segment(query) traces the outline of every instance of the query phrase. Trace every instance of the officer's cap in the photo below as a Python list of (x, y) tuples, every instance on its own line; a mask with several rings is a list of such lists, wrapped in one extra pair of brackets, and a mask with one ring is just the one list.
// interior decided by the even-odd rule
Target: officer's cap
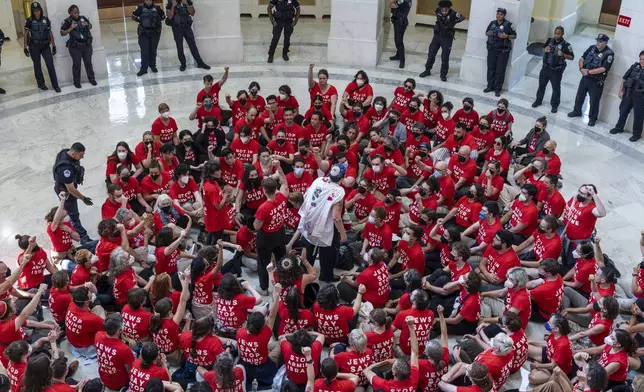
[(496, 12), (499, 13), (499, 12), (503, 14), (504, 16), (507, 15), (507, 10), (505, 8), (501, 8), (499, 7)]
[(31, 10), (32, 12), (36, 10), (41, 10), (42, 12), (42, 6), (37, 2), (33, 2), (31, 5)]
[(600, 41), (607, 42), (609, 41), (609, 37), (605, 34), (599, 34), (596, 39), (596, 41)]
[(441, 0), (440, 2), (439, 0), (438, 6), (441, 8), (451, 8), (453, 4), (452, 1), (448, 0)]

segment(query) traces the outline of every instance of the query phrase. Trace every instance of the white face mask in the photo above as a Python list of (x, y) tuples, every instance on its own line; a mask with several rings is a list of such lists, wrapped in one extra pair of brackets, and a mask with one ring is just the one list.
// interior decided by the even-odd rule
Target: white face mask
[(384, 106), (380, 104), (376, 104), (375, 106), (374, 104), (374, 107), (377, 112), (381, 112), (383, 110)]
[(464, 285), (466, 284), (466, 280), (465, 275), (461, 275), (458, 280), (458, 282), (460, 285)]
[(368, 222), (372, 224), (375, 224), (375, 219), (374, 217), (370, 215), (368, 218)]
[(573, 250), (572, 254), (573, 258), (577, 259), (581, 257), (577, 250), (575, 250), (577, 249)]
[(519, 196), (519, 200), (522, 202), (526, 202), (527, 198), (524, 194), (522, 194)]
[(443, 119), (446, 120), (449, 118), (449, 113), (441, 113)]
[(119, 160), (123, 160), (127, 158), (127, 152), (118, 152), (117, 155), (119, 159)]
[(379, 173), (381, 170), (381, 166), (379, 165), (372, 165), (372, 169), (375, 173)]
[(611, 336), (606, 336), (604, 339), (604, 343), (607, 345), (613, 346), (614, 344), (614, 342)]
[(165, 118), (169, 118), (170, 116), (170, 112), (168, 111), (161, 113), (161, 116)]
[(280, 99), (283, 101), (287, 100), (288, 98), (289, 97), (285, 94), (281, 93), (280, 95)]
[(240, 138), (242, 142), (243, 143), (245, 144), (249, 142), (250, 138), (246, 136), (244, 137), (240, 137)]
[(366, 252), (363, 256), (363, 260), (368, 263), (369, 261), (369, 252)]
[(300, 176), (302, 176), (304, 172), (304, 168), (294, 168), (294, 174), (299, 177)]
[(181, 176), (180, 180), (181, 180), (182, 183), (187, 184), (189, 180), (189, 176), (185, 175), (186, 176)]
[(357, 79), (356, 82), (357, 85), (361, 87), (362, 86), (365, 84), (365, 81), (361, 79)]
[(514, 287), (514, 283), (512, 281), (508, 280), (507, 279), (504, 283), (504, 287), (510, 289), (512, 289)]
[(402, 240), (408, 242), (409, 242), (410, 238), (410, 237), (408, 233), (404, 233), (402, 237)]

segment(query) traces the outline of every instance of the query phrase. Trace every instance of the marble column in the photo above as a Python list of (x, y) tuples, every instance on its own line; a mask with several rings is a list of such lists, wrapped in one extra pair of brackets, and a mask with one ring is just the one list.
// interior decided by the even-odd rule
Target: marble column
[[(69, 35), (65, 36), (60, 36), (60, 28), (64, 20), (69, 16), (68, 9), (70, 5), (74, 4), (78, 6), (80, 14), (88, 18), (92, 25), (91, 33), (93, 38), (93, 52), (92, 61), (96, 79), (99, 80), (107, 76), (107, 67), (105, 50), (102, 42), (97, 4), (97, 0), (74, 0), (74, 2), (67, 0), (42, 0), (46, 13), (52, 24), (52, 31), (57, 49), (57, 54), (53, 57), (57, 76), (60, 83), (73, 82), (72, 69), (72, 61), (66, 44), (69, 39)], [(84, 65), (81, 65), (81, 84), (87, 84), (87, 77), (85, 73)]]
[(240, 0), (200, 0), (195, 2), (195, 14), (193, 18), (193, 28), (197, 45), (204, 61), (209, 64), (222, 64), (241, 63), (243, 59), (243, 38), (241, 33), (240, 16)]
[(463, 81), (485, 85), (487, 72), (487, 37), (485, 33), (488, 25), (495, 17), (497, 8), (505, 8), (507, 12), (506, 19), (514, 23), (517, 33), (517, 37), (513, 42), (513, 48), (506, 72), (504, 88), (509, 89), (516, 84), (525, 76), (527, 64), (531, 56), (526, 51), (534, 0), (477, 0), (472, 2), (470, 14), (465, 53), (463, 57), (460, 77)]
[[(606, 79), (600, 106), (599, 119), (611, 125), (616, 124), (619, 116), (619, 107), (621, 100), (618, 95), (621, 79), (630, 66), (639, 60), (639, 54), (642, 49), (641, 43), (644, 41), (644, 2), (641, 0), (622, 0), (620, 15), (626, 16), (631, 18), (629, 27), (617, 25), (614, 35), (609, 35), (610, 39), (608, 45), (615, 51), (614, 62)], [(627, 123), (627, 130), (631, 130), (632, 124), (632, 114)]]
[(330, 63), (357, 66), (376, 67), (383, 47), (383, 21), (384, 13), (383, 8), (384, 0), (332, 0), (331, 7), (331, 23), (328, 41), (327, 58)]

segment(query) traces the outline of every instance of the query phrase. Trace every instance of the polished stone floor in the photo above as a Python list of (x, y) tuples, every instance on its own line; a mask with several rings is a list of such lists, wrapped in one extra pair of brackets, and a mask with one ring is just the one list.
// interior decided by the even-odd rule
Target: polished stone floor
[[(197, 127), (188, 120), (204, 72), (189, 65), (187, 72), (180, 72), (171, 33), (165, 28), (159, 51), (159, 73), (138, 78), (135, 74), (140, 60), (135, 24), (126, 19), (102, 22), (101, 29), (108, 65), (108, 77), (99, 80), (97, 88), (85, 83), (80, 91), (70, 85), (62, 85), (62, 94), (36, 89), (30, 60), (24, 56), (19, 43), (9, 42), (3, 47), (0, 86), (9, 92), (0, 98), (0, 137), (2, 141), (2, 165), (0, 169), (0, 258), (12, 265), (19, 250), (13, 236), (18, 233), (36, 235), (45, 248), (49, 247), (43, 220), (45, 213), (56, 204), (51, 172), (54, 156), (60, 150), (79, 140), (88, 148), (83, 164), (87, 172), (81, 191), (95, 201), (95, 207), (80, 206), (82, 220), (94, 238), (100, 217), (100, 205), (106, 197), (104, 179), (105, 161), (118, 141), (125, 140), (133, 147), (157, 116), (157, 104), (167, 102), (181, 129)], [(608, 135), (611, 124), (600, 123), (591, 129), (580, 119), (570, 120), (564, 115), (570, 110), (580, 76), (574, 66), (568, 67), (563, 84), (561, 109), (557, 115), (550, 114), (548, 104), (535, 110), (530, 107), (538, 84), (539, 58), (530, 61), (527, 77), (503, 96), (510, 100), (510, 110), (515, 117), (514, 134), (519, 137), (530, 131), (536, 117), (548, 115), (550, 136), (560, 144), (557, 151), (563, 160), (564, 196), (570, 198), (581, 184), (595, 183), (608, 211), (608, 216), (600, 220), (597, 226), (604, 250), (610, 255), (630, 284), (630, 268), (642, 259), (637, 244), (644, 219), (644, 142), (628, 143), (628, 135)], [(306, 74), (309, 62), (328, 69), (331, 75), (330, 82), (342, 91), (357, 69), (325, 64), (329, 20), (303, 19), (294, 32), (289, 64), (278, 59), (271, 65), (265, 63), (270, 34), (267, 20), (243, 18), (244, 60), (242, 64), (214, 64), (210, 73), (218, 80), (225, 65), (230, 65), (230, 77), (219, 96), (225, 107), (224, 94), (247, 88), (250, 81), (259, 81), (262, 95), (276, 94), (278, 86), (288, 83), (304, 108), (308, 106)], [(446, 84), (434, 76), (424, 79), (417, 78), (417, 74), (422, 71), (432, 33), (429, 27), (409, 28), (406, 40), (409, 53), (407, 70), (399, 70), (394, 62), (387, 60), (394, 52), (393, 39), (387, 30), (387, 44), (377, 68), (366, 69), (376, 94), (391, 98), (393, 89), (408, 77), (415, 77), (420, 91), (437, 88), (458, 108), (463, 97), (472, 96), (479, 114), (487, 113), (497, 104), (494, 95), (482, 93), (483, 85), (468, 85), (459, 81), (460, 59), (465, 47), (465, 34), (458, 33), (452, 53), (452, 66)], [(590, 45), (599, 31), (612, 35), (609, 28), (582, 26), (574, 36), (569, 37), (578, 56)], [(541, 335), (540, 329), (532, 332)]]

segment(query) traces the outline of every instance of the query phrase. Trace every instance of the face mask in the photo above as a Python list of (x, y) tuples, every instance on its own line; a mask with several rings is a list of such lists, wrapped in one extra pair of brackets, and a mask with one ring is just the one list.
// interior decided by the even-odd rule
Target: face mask
[(475, 196), (474, 192), (470, 191), (467, 192), (467, 197), (471, 199), (473, 199)]
[(548, 155), (550, 154), (550, 150), (544, 147), (542, 150), (542, 152), (544, 155)]
[(426, 158), (427, 156), (427, 152), (425, 151), (419, 151), (418, 155), (422, 158)]
[(419, 219), (420, 226), (421, 225), (427, 225), (427, 220), (420, 218), (422, 219)]
[(576, 198), (577, 201), (581, 203), (585, 202), (586, 200), (586, 198), (580, 195), (577, 195)]
[(447, 113), (443, 113), (441, 114), (443, 119), (446, 120), (449, 118), (449, 114)]
[(409, 234), (408, 233), (404, 233), (406, 234), (403, 234), (402, 239), (403, 241), (408, 242), (409, 242), (410, 238)]
[(280, 145), (284, 145), (286, 141), (285, 139), (277, 139), (277, 144)]
[(169, 214), (172, 208), (171, 204), (170, 206), (160, 207), (161, 211), (167, 214), (168, 212)]
[(370, 215), (368, 218), (368, 222), (372, 224), (375, 224), (375, 219), (374, 217)]
[(539, 226), (537, 229), (539, 233), (543, 234), (547, 231), (546, 230)]
[(308, 150), (304, 149), (300, 149), (299, 152), (302, 155), (306, 155), (308, 152)]
[(542, 131), (542, 128), (538, 127), (535, 126), (534, 129), (536, 133), (538, 133)]
[(119, 159), (119, 160), (123, 160), (127, 158), (127, 152), (118, 152), (117, 155)]
[(356, 119), (360, 118), (362, 114), (362, 112), (357, 111), (353, 111), (353, 114)]
[(448, 244), (449, 242), (449, 240), (448, 239), (444, 237), (440, 237), (440, 242), (444, 244)]
[(487, 215), (487, 213), (483, 211), (480, 211), (479, 214), (479, 219), (484, 220), (482, 219), (486, 219)]
[(607, 345), (612, 346), (614, 345), (614, 342), (611, 336), (606, 336), (604, 339), (604, 343)]
[(524, 202), (528, 201), (527, 200), (527, 197), (523, 194), (522, 193), (519, 197), (519, 201)]
[(130, 175), (124, 175), (126, 176), (122, 176), (120, 179), (121, 182), (126, 183), (129, 181), (130, 177)]
[(531, 172), (534, 174), (538, 173), (539, 169), (538, 168), (533, 166), (532, 168), (531, 166)]
[(440, 172), (436, 171), (431, 175), (434, 177), (438, 179), (442, 177), (444, 175)]
[(250, 90), (250, 94), (253, 96), (257, 96), (258, 92), (259, 91), (254, 90)]
[(246, 105), (247, 101), (247, 99), (243, 98), (244, 99), (239, 99), (239, 103), (243, 106), (244, 105)]
[(322, 105), (314, 105), (315, 110), (319, 111), (320, 110), (322, 109)]
[(146, 141), (143, 143), (147, 146), (152, 146), (153, 142), (154, 141)]
[(240, 138), (242, 142), (243, 143), (245, 144), (249, 142), (250, 138), (246, 136), (242, 136), (244, 137), (240, 137)]
[(184, 141), (183, 144), (185, 147), (191, 147), (193, 142), (190, 140), (187, 141)]
[(182, 183), (187, 184), (189, 180), (189, 176), (185, 175), (187, 176), (181, 176), (180, 179)]
[(280, 99), (283, 101), (286, 101), (288, 98), (289, 97), (285, 94), (281, 93), (280, 95)]
[(394, 203), (395, 199), (390, 197), (386, 197), (388, 198), (385, 198), (385, 204), (388, 204), (389, 205)]
[(384, 106), (380, 104), (376, 104), (375, 106), (374, 104), (374, 108), (377, 112), (381, 112), (383, 110)]
[(465, 275), (461, 275), (458, 280), (458, 282), (460, 285), (464, 285), (466, 284), (466, 280)]
[(339, 151), (341, 152), (345, 152), (347, 148), (347, 146), (343, 144), (337, 146)]
[(456, 259), (456, 257), (451, 253), (449, 253), (448, 257), (450, 261), (455, 261)]
[(413, 113), (417, 112), (418, 108), (416, 107), (409, 107), (409, 111), (412, 113)]
[(601, 308), (598, 302), (595, 302), (593, 305), (593, 310), (597, 311), (598, 312), (602, 311), (601, 310)]
[(484, 124), (479, 124), (479, 129), (483, 130), (487, 130), (488, 129), (488, 125)]
[(552, 328), (549, 322), (546, 322), (545, 324), (545, 328), (547, 332), (552, 332)]
[(472, 106), (468, 104), (464, 104), (463, 107), (464, 110), (467, 111), (471, 110), (472, 108)]
[(494, 244), (493, 242), (492, 246), (495, 250), (499, 250), (503, 247), (502, 246), (501, 244)]
[(423, 197), (427, 196), (428, 191), (423, 188), (420, 188), (419, 191), (420, 196)]
[(158, 179), (160, 175), (158, 174), (150, 174), (151, 179), (155, 180)]
[(573, 250), (572, 254), (573, 258), (577, 259), (580, 258), (581, 258), (581, 256), (578, 252), (577, 250)]
[(376, 173), (380, 172), (381, 170), (381, 166), (379, 165), (372, 165), (372, 170)]
[(260, 158), (261, 162), (266, 165), (267, 164), (269, 163), (271, 158), (270, 159), (270, 155), (269, 157), (264, 157)]
[(367, 190), (366, 189), (364, 186), (358, 186), (358, 188), (357, 188), (359, 193), (361, 194), (365, 194)]
[(356, 82), (357, 85), (361, 87), (365, 84), (365, 81), (362, 79), (357, 79)]
[(207, 103), (209, 104), (204, 104), (204, 108), (208, 110), (210, 110), (213, 106), (213, 104), (211, 103)]
[(165, 118), (169, 118), (170, 116), (170, 112), (168, 111), (161, 113), (161, 116)]
[(457, 158), (460, 163), (465, 163), (467, 161), (467, 157), (461, 156), (459, 154), (458, 158)]
[(504, 113), (506, 109), (498, 108), (497, 111), (499, 114), (503, 114)]
[(390, 122), (388, 123), (392, 125), (397, 123), (398, 121), (397, 119), (390, 117), (388, 121)]
[(299, 177), (300, 175), (301, 177), (304, 172), (304, 168), (294, 168), (294, 171), (295, 175)]
[(512, 281), (508, 280), (507, 279), (504, 283), (504, 287), (510, 289), (512, 289), (514, 287), (514, 283)]

